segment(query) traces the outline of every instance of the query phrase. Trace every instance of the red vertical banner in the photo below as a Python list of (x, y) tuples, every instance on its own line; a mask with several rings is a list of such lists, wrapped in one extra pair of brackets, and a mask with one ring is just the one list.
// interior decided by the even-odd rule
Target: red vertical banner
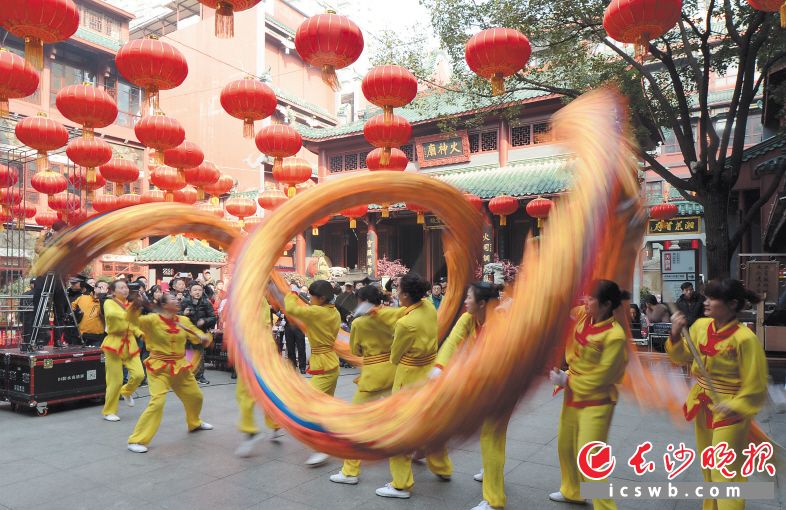
[(484, 266), (489, 263), (494, 262), (494, 248), (493, 227), (493, 223), (487, 219), (484, 222), (482, 237), (482, 265)]
[(305, 238), (302, 233), (298, 233), (296, 237), (295, 252), (295, 269), (298, 274), (305, 275), (306, 269), (306, 243)]
[(378, 244), (378, 238), (375, 225), (369, 224), (367, 233), (366, 260), (367, 274), (373, 278), (377, 277)]

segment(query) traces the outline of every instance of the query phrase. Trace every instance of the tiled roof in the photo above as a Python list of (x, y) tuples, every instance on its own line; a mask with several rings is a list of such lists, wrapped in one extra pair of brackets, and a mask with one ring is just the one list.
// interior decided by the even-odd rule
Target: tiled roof
[[(280, 88), (268, 83), (268, 85), (272, 88), (276, 95), (276, 96), (300, 107), (327, 118), (332, 119), (336, 118), (335, 114), (332, 114), (326, 110), (312, 103), (303, 100), (287, 92)], [(316, 129), (314, 128), (303, 128), (306, 129)]]
[(120, 48), (122, 46), (121, 41), (107, 37), (89, 30), (79, 27), (75, 35), (77, 37), (111, 50), (117, 52)]
[[(509, 94), (493, 98), (474, 98), (467, 95), (451, 92), (432, 93), (419, 96), (409, 107), (396, 109), (395, 113), (402, 116), (412, 124), (417, 124), (440, 118), (449, 117), (481, 110), (492, 110), (538, 99), (552, 95), (546, 92), (534, 91), (517, 91)], [(362, 119), (355, 122), (333, 128), (314, 128), (297, 126), (298, 130), (305, 139), (315, 141), (341, 137), (361, 133), (366, 119)], [(382, 110), (369, 110), (365, 118), (369, 118)]]
[(281, 30), (286, 33), (293, 37), (295, 36), (295, 30), (279, 21), (268, 14), (265, 14), (265, 20)]
[(209, 246), (205, 246), (198, 240), (190, 240), (181, 235), (177, 235), (174, 239), (170, 236), (162, 239), (135, 253), (136, 261), (142, 263), (185, 263), (189, 262), (198, 263), (221, 264), (226, 263), (226, 254)]
[(748, 161), (759, 157), (766, 154), (771, 151), (783, 148), (786, 144), (786, 135), (777, 135), (750, 147), (744, 150), (742, 156), (742, 161)]

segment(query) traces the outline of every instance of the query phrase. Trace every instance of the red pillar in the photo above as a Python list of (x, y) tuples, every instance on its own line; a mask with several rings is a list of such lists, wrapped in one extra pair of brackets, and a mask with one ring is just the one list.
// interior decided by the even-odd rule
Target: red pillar
[(302, 233), (298, 233), (296, 237), (295, 265), (295, 269), (298, 274), (305, 274), (306, 268), (306, 243), (305, 238)]
[(320, 149), (319, 153), (318, 162), (318, 182), (323, 182), (329, 173), (328, 167), (327, 156), (325, 149)]
[(510, 146), (510, 133), (508, 121), (501, 118), (499, 125), (499, 166), (504, 168), (508, 163), (508, 153)]

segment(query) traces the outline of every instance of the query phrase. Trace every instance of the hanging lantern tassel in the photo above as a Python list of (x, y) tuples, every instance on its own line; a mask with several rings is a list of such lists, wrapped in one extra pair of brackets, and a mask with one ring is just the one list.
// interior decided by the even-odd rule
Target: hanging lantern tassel
[(185, 174), (184, 169), (180, 168), (177, 168), (177, 172), (178, 180), (185, 181), (187, 182), (185, 178)]
[(245, 225), (244, 219), (240, 218), (238, 223), (241, 230), (243, 230)]
[(315, 226), (312, 226), (312, 235), (314, 236), (318, 236), (319, 234), (319, 228)]
[(425, 218), (424, 213), (420, 212), (418, 212), (417, 215), (417, 224), (424, 224), (425, 222)]
[(243, 137), (247, 139), (251, 139), (255, 137), (254, 126), (254, 119), (244, 119), (243, 130)]
[(383, 118), (385, 125), (389, 125), (392, 123), (393, 119), (393, 107), (391, 106), (386, 105), (384, 106), (383, 107)]
[(205, 193), (203, 189), (201, 188), (197, 188), (197, 200), (200, 201), (206, 200), (205, 199)]
[(204, 239), (203, 238), (200, 242), (202, 246), (208, 247), (209, 245), (208, 241)]
[(9, 112), (10, 112), (9, 99), (7, 98), (0, 97), (0, 117), (4, 117), (8, 116)]
[(159, 109), (159, 93), (158, 89), (154, 88), (147, 88), (143, 89), (142, 100), (142, 109), (141, 109), (143, 117), (150, 115)]
[(382, 210), (381, 217), (384, 218), (389, 218), (390, 214), (389, 208), (389, 204), (382, 204)]
[(323, 82), (330, 86), (332, 90), (337, 91), (339, 87), (339, 83), (334, 66), (330, 65), (324, 65), (321, 70), (322, 78)]
[(234, 38), (234, 28), (233, 5), (227, 2), (219, 1), (217, 4), (215, 12), (215, 36), (219, 38)]
[(382, 168), (390, 163), (391, 151), (391, 147), (384, 147), (380, 156), (380, 160), (379, 163)]
[(93, 167), (87, 167), (86, 170), (86, 182), (90, 184), (92, 184), (96, 182), (96, 177), (95, 168)]
[(25, 60), (35, 68), (40, 71), (43, 70), (43, 42), (38, 38), (29, 36), (25, 36)]
[(37, 155), (36, 164), (36, 168), (38, 172), (42, 172), (48, 170), (49, 162), (47, 152), (43, 151), (39, 151)]
[(500, 226), (506, 226), (507, 224), (506, 215), (500, 215)]
[(219, 204), (219, 198), (216, 196), (211, 196), (210, 201), (211, 204), (215, 206)]
[[(159, 166), (164, 164), (164, 156), (162, 151), (156, 149), (152, 151), (151, 157), (151, 161), (155, 166)], [(178, 169), (178, 175), (182, 171)]]
[(492, 90), (492, 96), (498, 96), (504, 94), (505, 90), (504, 77), (502, 73), (495, 73), (491, 80)]
[(165, 194), (165, 201), (168, 202), (174, 202), (174, 196), (173, 192), (169, 191), (168, 190)]
[(781, 5), (780, 10), (780, 27), (786, 29), (786, 2), (785, 2)]
[(357, 223), (355, 218), (350, 218), (350, 220), (349, 225), (350, 229), (354, 229), (357, 227)]
[(537, 225), (539, 229), (542, 228), (544, 220), (542, 219), (544, 218), (537, 218)]

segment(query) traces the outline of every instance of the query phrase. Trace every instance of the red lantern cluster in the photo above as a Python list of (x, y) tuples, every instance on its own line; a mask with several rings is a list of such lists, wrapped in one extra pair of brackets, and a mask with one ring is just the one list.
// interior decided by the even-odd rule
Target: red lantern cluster
[(204, 153), (198, 145), (189, 141), (185, 140), (175, 147), (164, 150), (163, 159), (165, 165), (175, 168), (185, 177), (185, 170), (197, 167), (203, 163), (204, 159)]
[(277, 98), (272, 89), (254, 77), (250, 76), (244, 79), (231, 82), (222, 89), (220, 97), (220, 102), (224, 110), (230, 115), (243, 121), (243, 138), (254, 138), (254, 122), (269, 117), (274, 113), (277, 106)]
[(210, 202), (204, 202), (196, 205), (195, 207), (200, 210), (210, 213), (219, 218), (224, 218), (224, 210), (219, 205), (213, 204)]
[(25, 41), (25, 59), (38, 70), (43, 69), (43, 45), (66, 40), (76, 32), (79, 26), (79, 13), (76, 4), (71, 0), (4, 0), (0, 14), (0, 24), (11, 33)]
[(603, 26), (610, 38), (619, 42), (635, 45), (635, 52), (638, 58), (642, 57), (645, 53), (644, 49), (649, 41), (657, 39), (676, 26), (681, 16), (682, 8), (682, 0), (612, 0), (604, 12)]
[(92, 182), (88, 178), (88, 174), (87, 169), (76, 167), (69, 171), (68, 180), (75, 189), (86, 191), (89, 197), (92, 196), (93, 192), (104, 187), (107, 181), (99, 172), (92, 175)]
[(123, 194), (117, 197), (117, 202), (118, 208), (124, 208), (133, 206), (141, 204), (141, 196), (135, 193), (131, 192), (132, 193)]
[(215, 183), (220, 177), (220, 172), (216, 166), (211, 162), (207, 161), (203, 161), (201, 164), (195, 167), (185, 169), (184, 173), (186, 182), (196, 188), (198, 200), (204, 200), (204, 189), (205, 187)]
[(417, 94), (418, 85), (415, 76), (406, 68), (395, 65), (383, 65), (375, 67), (363, 78), (361, 86), (365, 98), (371, 103), (383, 109), (384, 118), (386, 122), (392, 121), (393, 108), (403, 107), (411, 102)]
[(101, 178), (94, 169), (109, 162), (112, 158), (113, 153), (110, 145), (103, 140), (96, 138), (87, 138), (83, 136), (69, 142), (66, 149), (66, 153), (70, 160), (76, 164), (86, 169), (85, 178), (85, 182), (91, 185)]
[(93, 209), (99, 213), (107, 213), (119, 208), (118, 199), (114, 195), (106, 194), (102, 194), (104, 195), (99, 195), (93, 198), (92, 203)]
[(197, 190), (192, 186), (187, 184), (186, 186), (179, 190), (174, 190), (173, 195), (174, 201), (177, 202), (189, 205), (194, 205), (197, 201)]
[(243, 229), (244, 225), (244, 219), (255, 214), (256, 210), (256, 205), (253, 200), (247, 197), (239, 195), (235, 195), (226, 200), (224, 207), (226, 212), (233, 216), (239, 218), (239, 228)]
[(350, 220), (349, 223), (349, 227), (354, 230), (357, 226), (357, 219), (365, 216), (368, 212), (368, 205), (360, 205), (358, 206), (352, 207), (341, 211), (341, 215), (346, 217)]
[(37, 224), (45, 228), (51, 228), (58, 219), (56, 211), (45, 209), (37, 212), (35, 216), (35, 220)]
[(151, 189), (145, 194), (141, 196), (141, 203), (159, 203), (165, 201), (165, 194), (163, 191), (156, 189)]
[(107, 181), (115, 183), (115, 195), (120, 196), (122, 193), (123, 186), (136, 181), (139, 177), (139, 169), (135, 163), (129, 160), (118, 158), (114, 158), (104, 165), (100, 167), (101, 174)]
[(6, 188), (14, 186), (18, 183), (18, 176), (17, 172), (13, 169), (5, 165), (0, 164), (0, 188)]
[(35, 93), (39, 84), (39, 74), (33, 67), (22, 58), (13, 53), (0, 47), (0, 118), (9, 114), (9, 99), (19, 99), (27, 97)]
[(283, 163), (283, 158), (293, 156), (298, 153), (302, 146), (302, 137), (295, 129), (287, 125), (281, 124), (274, 124), (262, 128), (257, 134), (255, 138), (255, 142), (258, 149), (264, 154), (274, 158), (273, 168), (273, 172), (280, 171)]
[(525, 210), (530, 216), (537, 219), (537, 226), (541, 228), (544, 220), (548, 217), (553, 206), (553, 201), (546, 198), (538, 197), (526, 204)]
[(359, 58), (364, 48), (364, 42), (362, 33), (359, 27), (347, 17), (338, 15), (330, 9), (327, 13), (313, 16), (305, 20), (299, 27), (295, 36), (295, 46), (298, 53), (304, 61), (322, 70), (322, 80), (336, 91), (338, 87), (338, 81), (334, 70), (349, 66)]
[(464, 198), (479, 212), (483, 212), (483, 200), (479, 196), (472, 194), (468, 193), (464, 193)]
[(172, 89), (182, 84), (188, 74), (188, 66), (185, 58), (181, 52), (174, 47), (153, 37), (129, 41), (119, 50), (115, 59), (117, 68), (121, 75), (134, 84), (144, 89), (143, 108), (143, 116), (147, 116), (150, 110), (155, 111), (159, 109), (159, 91)]
[(49, 168), (47, 152), (61, 148), (68, 142), (68, 133), (64, 126), (58, 122), (47, 118), (45, 114), (40, 113), (35, 117), (28, 117), (18, 122), (15, 128), (16, 137), (24, 144), (38, 151), (37, 164), (37, 172), (43, 172)]
[(234, 12), (238, 12), (250, 9), (262, 1), (260, 0), (199, 0), (200, 3), (210, 8), (215, 9), (215, 36), (221, 38), (230, 38), (234, 37)]
[(211, 203), (215, 205), (219, 204), (219, 197), (230, 192), (234, 186), (234, 182), (233, 178), (225, 174), (221, 174), (219, 178), (213, 183), (203, 187), (205, 193), (211, 195)]
[(401, 116), (396, 115), (392, 115), (390, 122), (385, 122), (384, 115), (377, 115), (368, 120), (364, 126), (364, 135), (367, 141), (372, 145), (382, 149), (379, 160), (380, 167), (389, 165), (391, 156), (392, 148), (402, 146), (410, 139), (412, 132), (412, 128), (409, 122)]
[(180, 190), (186, 186), (186, 182), (183, 176), (174, 168), (166, 166), (159, 166), (152, 171), (150, 177), (150, 183), (161, 189), (166, 191), (165, 198), (167, 202), (174, 202), (174, 191)]
[(268, 188), (258, 196), (257, 201), (260, 207), (271, 212), (287, 201), (287, 197), (283, 192), (283, 191), (277, 188)]
[(81, 206), (81, 200), (79, 196), (66, 192), (62, 192), (48, 197), (47, 201), (50, 208), (60, 213), (57, 217), (66, 216), (71, 212), (78, 210)]
[(505, 90), (504, 78), (513, 75), (526, 65), (531, 55), (531, 46), (527, 37), (518, 31), (510, 28), (493, 28), (479, 32), (469, 39), (465, 47), (465, 59), (470, 69), (479, 76), (491, 81), (493, 95), (503, 94)]
[(667, 203), (658, 204), (651, 207), (649, 211), (651, 218), (658, 220), (658, 226), (662, 228), (667, 221), (677, 216), (678, 212), (678, 207), (671, 203), (665, 202)]
[(506, 195), (501, 195), (490, 200), (489, 205), (489, 210), (494, 214), (500, 216), (500, 226), (504, 226), (507, 225), (506, 217), (516, 212), (519, 205), (517, 200), (513, 197)]
[(287, 193), (288, 197), (294, 196), (296, 192), (295, 185), (308, 181), (313, 173), (310, 165), (305, 159), (296, 157), (284, 159), (282, 166), (278, 170), (275, 166), (272, 173), (275, 180), (288, 185)]
[(153, 150), (152, 162), (156, 165), (164, 163), (164, 151), (175, 148), (184, 142), (185, 138), (185, 131), (181, 124), (175, 119), (167, 116), (162, 112), (158, 111), (153, 115), (144, 117), (135, 125), (134, 130), (137, 137), (140, 142), (147, 147)]

